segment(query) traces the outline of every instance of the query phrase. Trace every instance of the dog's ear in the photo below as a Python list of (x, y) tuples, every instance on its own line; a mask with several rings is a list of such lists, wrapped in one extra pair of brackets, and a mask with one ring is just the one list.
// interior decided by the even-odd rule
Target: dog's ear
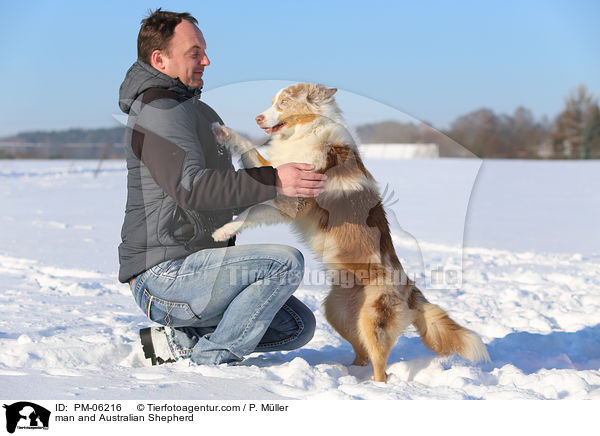
[(327, 88), (326, 86), (319, 84), (317, 87), (319, 96), (322, 101), (325, 101), (329, 99), (337, 92), (337, 88)]
[(329, 88), (324, 91), (327, 99), (333, 96), (338, 90), (337, 88)]
[(337, 88), (328, 88), (323, 85), (319, 84), (320, 85), (312, 85), (308, 91), (307, 96), (307, 100), (311, 103), (317, 103), (324, 102), (328, 100), (337, 92)]

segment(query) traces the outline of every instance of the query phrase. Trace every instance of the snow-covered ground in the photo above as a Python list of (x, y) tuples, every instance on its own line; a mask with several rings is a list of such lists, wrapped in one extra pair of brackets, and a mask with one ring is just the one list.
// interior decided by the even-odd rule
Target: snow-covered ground
[[(386, 202), (398, 252), (409, 273), (414, 273), (429, 299), (445, 308), (458, 322), (482, 335), (493, 361), (476, 365), (457, 357), (441, 359), (425, 348), (412, 328), (400, 338), (389, 359), (388, 384), (371, 382), (372, 368), (349, 366), (353, 359), (352, 348), (329, 328), (320, 305), (327, 291), (311, 253), (282, 226), (243, 233), (237, 243), (272, 242), (298, 246), (307, 258), (305, 281), (295, 294), (315, 311), (318, 323), (314, 339), (301, 350), (252, 355), (239, 366), (190, 366), (187, 362), (151, 367), (138, 346), (138, 329), (150, 324), (132, 298), (128, 286), (117, 282), (117, 250), (125, 202), (126, 170), (123, 162), (107, 161), (95, 177), (96, 161), (0, 161), (0, 377), (3, 399), (309, 399), (569, 399), (600, 398), (600, 162), (485, 161), (454, 159), (424, 160), (367, 160), (366, 164), (386, 191)], [(441, 285), (432, 278), (437, 272), (446, 278)]]

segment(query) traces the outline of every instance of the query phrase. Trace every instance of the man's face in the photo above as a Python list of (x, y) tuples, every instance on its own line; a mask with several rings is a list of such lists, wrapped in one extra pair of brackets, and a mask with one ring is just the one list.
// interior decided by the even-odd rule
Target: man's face
[(178, 78), (185, 84), (192, 87), (200, 88), (203, 84), (203, 77), (204, 68), (211, 64), (206, 54), (206, 43), (200, 29), (190, 22), (186, 20), (182, 20), (175, 28), (174, 34), (169, 43), (169, 49), (165, 52), (161, 52), (162, 64), (159, 70), (171, 77)]

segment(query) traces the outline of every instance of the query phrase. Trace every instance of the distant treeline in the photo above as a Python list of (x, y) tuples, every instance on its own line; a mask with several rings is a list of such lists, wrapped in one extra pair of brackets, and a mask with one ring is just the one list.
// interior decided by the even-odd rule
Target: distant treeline
[(356, 129), (358, 135), (363, 142), (384, 142), (437, 143), (440, 147), (440, 156), (450, 156), (459, 154), (462, 147), (482, 158), (538, 158), (561, 159), (600, 159), (600, 111), (597, 98), (590, 94), (584, 85), (580, 85), (565, 100), (565, 108), (552, 122), (546, 118), (537, 121), (530, 110), (524, 107), (518, 107), (512, 115), (497, 114), (491, 109), (483, 108), (458, 117), (447, 130), (438, 130), (425, 124), (401, 123), (391, 121), (361, 126)]
[(108, 142), (115, 143), (124, 143), (125, 127), (116, 127), (114, 128), (104, 128), (88, 129), (76, 128), (59, 131), (39, 131), (23, 132), (11, 137), (2, 138), (1, 142), (34, 143), (54, 144), (77, 143), (104, 143)]
[(456, 119), (446, 133), (449, 137), (466, 147), (478, 156), (489, 158), (539, 158), (562, 159), (600, 159), (600, 110), (597, 98), (590, 94), (584, 85), (579, 85), (565, 100), (565, 108), (552, 122), (545, 118), (539, 121), (535, 120), (531, 111), (523, 107), (518, 107), (512, 115), (495, 114), (491, 109), (480, 109)]
[[(448, 130), (439, 130), (425, 123), (402, 123), (395, 121), (386, 121), (358, 126), (355, 131), (362, 143), (434, 143), (439, 146), (440, 156), (476, 156), (484, 158), (522, 158), (579, 159), (600, 158), (600, 110), (597, 98), (590, 94), (584, 85), (580, 85), (566, 98), (564, 110), (552, 121), (545, 118), (537, 121), (530, 110), (524, 107), (518, 107), (512, 115), (496, 114), (492, 109), (482, 108), (456, 118)], [(0, 139), (0, 157), (46, 157), (63, 158), (82, 157), (97, 158), (103, 155), (108, 158), (123, 158), (124, 127), (93, 129), (72, 129), (61, 131), (38, 131), (21, 133), (14, 136)]]

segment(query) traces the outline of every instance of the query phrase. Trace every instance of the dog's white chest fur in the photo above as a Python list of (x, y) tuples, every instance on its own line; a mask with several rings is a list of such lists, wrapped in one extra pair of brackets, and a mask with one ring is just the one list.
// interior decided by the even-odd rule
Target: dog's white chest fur
[(313, 164), (317, 169), (325, 167), (327, 162), (327, 151), (322, 145), (320, 139), (314, 135), (305, 135), (298, 138), (281, 140), (275, 139), (271, 142), (271, 147), (269, 151), (269, 158), (271, 165), (275, 167), (289, 162), (308, 163)]

